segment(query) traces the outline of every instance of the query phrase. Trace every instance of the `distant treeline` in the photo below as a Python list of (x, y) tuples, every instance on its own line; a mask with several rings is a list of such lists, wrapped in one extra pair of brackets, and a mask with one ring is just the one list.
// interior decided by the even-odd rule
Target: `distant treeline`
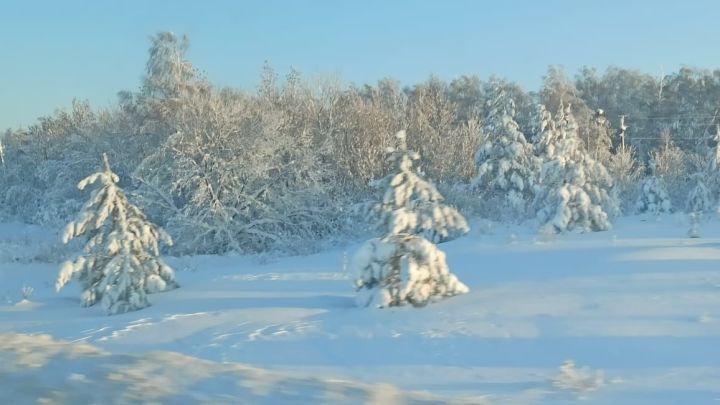
[[(492, 124), (498, 97), (512, 100), (512, 119), (529, 144), (537, 140), (542, 130), (538, 104), (554, 115), (567, 106), (572, 113), (583, 149), (602, 165), (618, 167), (618, 149), (623, 147), (625, 162), (612, 174), (625, 191), (618, 195), (622, 212), (633, 213), (647, 163), (652, 156), (653, 173), (664, 177), (673, 200), (683, 199), (692, 188), (687, 175), (709, 167), (720, 117), (720, 70), (708, 71), (687, 68), (661, 77), (614, 67), (601, 74), (591, 68), (582, 69), (572, 80), (560, 69), (550, 67), (538, 92), (528, 92), (511, 80), (464, 76), (448, 82), (433, 76), (425, 82), (405, 87), (390, 78), (362, 86), (341, 85), (331, 81), (307, 81), (295, 70), (281, 80), (267, 65), (256, 93), (216, 87), (187, 60), (188, 40), (166, 32), (152, 36), (145, 73), (139, 91), (120, 91), (116, 105), (106, 109), (93, 108), (86, 102), (74, 101), (71, 111), (58, 111), (25, 128), (7, 130), (2, 137), (2, 166), (0, 170), (0, 218), (60, 226), (76, 214), (86, 199), (76, 187), (77, 182), (97, 169), (100, 155), (106, 152), (130, 197), (177, 240), (176, 253), (267, 252), (301, 253), (366, 230), (369, 219), (363, 205), (379, 197), (369, 182), (388, 174), (385, 150), (394, 145), (394, 133), (406, 129), (408, 148), (420, 152), (420, 168), (463, 213), (499, 220), (509, 220), (489, 188), (470, 187), (478, 175), (478, 150), (495, 136)], [(528, 209), (510, 219), (517, 221), (535, 218), (536, 212)]]

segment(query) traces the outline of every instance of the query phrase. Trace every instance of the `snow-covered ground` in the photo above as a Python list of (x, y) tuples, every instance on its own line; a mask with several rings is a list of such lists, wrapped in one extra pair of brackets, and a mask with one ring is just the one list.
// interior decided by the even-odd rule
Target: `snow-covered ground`
[[(0, 403), (17, 403), (37, 395), (64, 403), (101, 401), (97, 387), (106, 386), (116, 402), (131, 402), (146, 391), (150, 400), (162, 402), (237, 402), (238, 398), (255, 403), (395, 403), (404, 400), (411, 403), (457, 402), (501, 404), (510, 403), (628, 403), (635, 404), (720, 403), (720, 222), (710, 218), (702, 225), (702, 239), (687, 238), (688, 222), (683, 216), (668, 216), (659, 221), (633, 217), (619, 219), (612, 231), (541, 238), (533, 230), (476, 223), (470, 235), (443, 245), (451, 270), (472, 292), (421, 308), (356, 309), (350, 278), (343, 270), (344, 251), (350, 256), (358, 245), (305, 257), (282, 258), (262, 263), (255, 258), (206, 256), (169, 258), (182, 288), (150, 296), (153, 306), (136, 312), (107, 317), (101, 308), (80, 308), (79, 288), (75, 282), (57, 294), (53, 289), (59, 265), (47, 261), (62, 252), (55, 244), (55, 236), (39, 228), (8, 224), (0, 226)], [(26, 285), (34, 289), (28, 301), (22, 301), (21, 290)], [(51, 335), (29, 337), (16, 334)]]

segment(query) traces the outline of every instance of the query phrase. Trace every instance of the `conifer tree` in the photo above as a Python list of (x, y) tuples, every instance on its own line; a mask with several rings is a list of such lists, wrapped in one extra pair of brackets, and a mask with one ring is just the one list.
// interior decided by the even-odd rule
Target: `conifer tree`
[(480, 190), (482, 198), (493, 200), (499, 206), (510, 208), (506, 212), (516, 219), (521, 219), (526, 214), (527, 204), (532, 201), (534, 184), (539, 168), (534, 157), (532, 145), (527, 142), (517, 123), (514, 119), (515, 113), (515, 104), (511, 97), (500, 88), (496, 88), (489, 103), (489, 114), (484, 127), (486, 139), (475, 155), (475, 161), (477, 168), (477, 174), (472, 183), (473, 188)]
[(442, 204), (443, 198), (433, 185), (423, 179), (412, 167), (412, 161), (419, 159), (419, 154), (407, 150), (405, 131), (396, 134), (398, 146), (388, 150), (388, 160), (396, 166), (396, 172), (375, 183), (376, 187), (383, 185), (388, 188), (381, 202), (376, 206), (384, 232), (383, 237), (368, 240), (354, 256), (350, 264), (355, 280), (354, 284), (358, 292), (357, 300), (358, 306), (388, 307), (405, 305), (422, 306), (439, 299), (468, 292), (468, 288), (449, 272), (444, 253), (434, 243), (421, 235), (425, 235), (433, 241), (440, 241), (459, 234), (466, 233), (469, 229), (465, 220), (455, 209)]
[(539, 126), (541, 133), (536, 136), (536, 148), (543, 163), (535, 200), (538, 219), (541, 225), (541, 231), (553, 233), (578, 229), (584, 231), (598, 231), (610, 229), (609, 214), (614, 215), (618, 212), (617, 200), (610, 193), (612, 180), (605, 166), (591, 157), (584, 148), (578, 136), (576, 123), (569, 105), (562, 104), (553, 122), (547, 112), (543, 117), (544, 123)]
[(420, 160), (420, 155), (416, 152), (407, 149), (405, 130), (396, 133), (397, 147), (388, 149), (387, 161), (395, 167), (395, 171), (381, 179), (371, 183), (376, 188), (386, 190), (381, 202), (373, 208), (379, 215), (379, 226), (385, 230), (387, 234), (420, 234), (434, 243), (445, 242), (467, 233), (469, 229), (466, 219), (454, 208), (443, 203), (444, 198), (433, 184), (424, 179), (421, 172), (413, 167), (414, 161)]
[(71, 239), (84, 235), (88, 237), (82, 254), (72, 261), (67, 261), (62, 265), (55, 289), (60, 290), (73, 278), (77, 278), (82, 286), (82, 306), (91, 306), (100, 301), (109, 315), (141, 309), (150, 305), (145, 294), (169, 290), (177, 287), (173, 270), (159, 258), (159, 243), (173, 244), (170, 236), (147, 219), (140, 209), (128, 201), (123, 191), (118, 185), (119, 178), (111, 169), (106, 155), (104, 153), (102, 170), (87, 177), (77, 184), (80, 190), (97, 183), (99, 187), (93, 191), (90, 198), (75, 221), (68, 223), (62, 241), (67, 244)]

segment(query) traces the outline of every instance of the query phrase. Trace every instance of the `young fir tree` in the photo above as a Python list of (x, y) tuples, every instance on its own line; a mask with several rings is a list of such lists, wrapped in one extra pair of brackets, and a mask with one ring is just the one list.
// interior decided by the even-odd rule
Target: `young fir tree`
[(469, 231), (466, 220), (454, 209), (442, 204), (442, 197), (436, 189), (412, 169), (412, 161), (419, 158), (418, 154), (407, 150), (404, 131), (397, 133), (398, 147), (389, 150), (388, 160), (397, 166), (398, 171), (375, 183), (388, 187), (383, 199), (376, 208), (381, 218), (380, 222), (384, 227), (384, 237), (371, 239), (365, 243), (353, 257), (350, 266), (355, 278), (355, 286), (358, 291), (357, 302), (359, 306), (388, 307), (405, 305), (422, 306), (442, 298), (468, 292), (468, 288), (449, 272), (444, 253), (432, 242), (420, 235), (426, 235), (436, 241)]
[(387, 161), (396, 167), (396, 171), (383, 178), (372, 182), (374, 187), (385, 191), (382, 201), (373, 208), (379, 215), (379, 221), (378, 225), (386, 230), (387, 234), (419, 234), (435, 243), (441, 243), (463, 235), (469, 231), (469, 227), (464, 217), (455, 209), (443, 203), (444, 199), (434, 185), (423, 178), (421, 172), (413, 168), (413, 162), (419, 160), (420, 155), (416, 152), (407, 149), (405, 130), (396, 133), (397, 147), (388, 149)]
[(539, 126), (540, 132), (536, 137), (536, 149), (542, 161), (541, 179), (536, 190), (535, 204), (537, 209), (537, 215), (543, 233), (554, 233), (574, 230), (591, 231), (608, 230), (611, 226), (608, 213), (615, 215), (618, 210), (617, 200), (609, 193), (613, 182), (605, 166), (591, 157), (584, 148), (578, 136), (577, 126), (569, 106), (561, 105), (555, 120), (547, 112), (542, 116), (543, 122)]
[(172, 241), (168, 234), (148, 221), (140, 209), (128, 201), (122, 189), (117, 185), (119, 178), (110, 168), (107, 156), (103, 155), (104, 169), (79, 181), (78, 188), (83, 191), (88, 185), (98, 183), (99, 187), (93, 191), (89, 200), (76, 220), (68, 224), (62, 242), (67, 243), (72, 239), (82, 235), (87, 235), (87, 241), (82, 254), (73, 261), (67, 261), (62, 265), (56, 287), (58, 291), (74, 277), (80, 281), (83, 290), (81, 298), (83, 306), (91, 306), (100, 301), (109, 315), (137, 310), (149, 306), (146, 294), (177, 288), (173, 270), (159, 258), (159, 241), (171, 245)]
[(636, 204), (637, 213), (650, 213), (656, 215), (663, 213), (671, 213), (671, 201), (663, 178), (656, 173), (656, 165), (655, 161), (651, 159), (648, 164), (649, 175), (642, 183), (639, 197)]
[(691, 176), (695, 181), (695, 185), (689, 194), (686, 207), (686, 211), (689, 215), (691, 226), (688, 235), (692, 238), (700, 237), (700, 222), (704, 212), (711, 210), (711, 203), (710, 194), (706, 184), (706, 177), (704, 173), (699, 172)]
[(539, 168), (534, 157), (532, 145), (527, 142), (517, 123), (514, 119), (515, 113), (515, 105), (511, 97), (499, 88), (489, 103), (490, 111), (484, 129), (487, 138), (475, 155), (475, 161), (477, 168), (477, 173), (471, 187), (482, 190), (482, 197), (495, 201), (500, 206), (508, 208), (505, 212), (520, 220), (527, 213), (527, 204), (532, 201), (534, 184)]

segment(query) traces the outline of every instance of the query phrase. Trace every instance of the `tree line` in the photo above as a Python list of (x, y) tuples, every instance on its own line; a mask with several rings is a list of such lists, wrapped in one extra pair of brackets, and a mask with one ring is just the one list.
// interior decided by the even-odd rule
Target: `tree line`
[(714, 174), (720, 106), (720, 72), (688, 68), (660, 77), (614, 67), (602, 73), (587, 67), (570, 79), (561, 69), (550, 67), (538, 91), (527, 91), (512, 81), (494, 77), (485, 80), (465, 75), (448, 82), (432, 76), (425, 82), (405, 87), (390, 78), (366, 85), (347, 85), (327, 80), (307, 81), (295, 70), (282, 79), (267, 65), (256, 92), (214, 86), (187, 58), (188, 39), (165, 32), (153, 36), (140, 89), (120, 92), (116, 104), (102, 110), (76, 100), (69, 111), (58, 111), (25, 128), (6, 130), (0, 141), (0, 217), (50, 225), (64, 224), (78, 213), (85, 199), (75, 185), (98, 167), (99, 156), (106, 152), (129, 199), (173, 236), (175, 254), (280, 251), (300, 254), (364, 231), (372, 216), (367, 207), (380, 198), (372, 183), (391, 172), (385, 151), (395, 146), (395, 133), (405, 130), (409, 149), (418, 152), (420, 172), (445, 196), (446, 201), (463, 213), (503, 221), (537, 220), (546, 231), (607, 229), (611, 217), (643, 210), (647, 178), (660, 179), (673, 208), (684, 209), (683, 203), (701, 180), (713, 200), (719, 191)]

